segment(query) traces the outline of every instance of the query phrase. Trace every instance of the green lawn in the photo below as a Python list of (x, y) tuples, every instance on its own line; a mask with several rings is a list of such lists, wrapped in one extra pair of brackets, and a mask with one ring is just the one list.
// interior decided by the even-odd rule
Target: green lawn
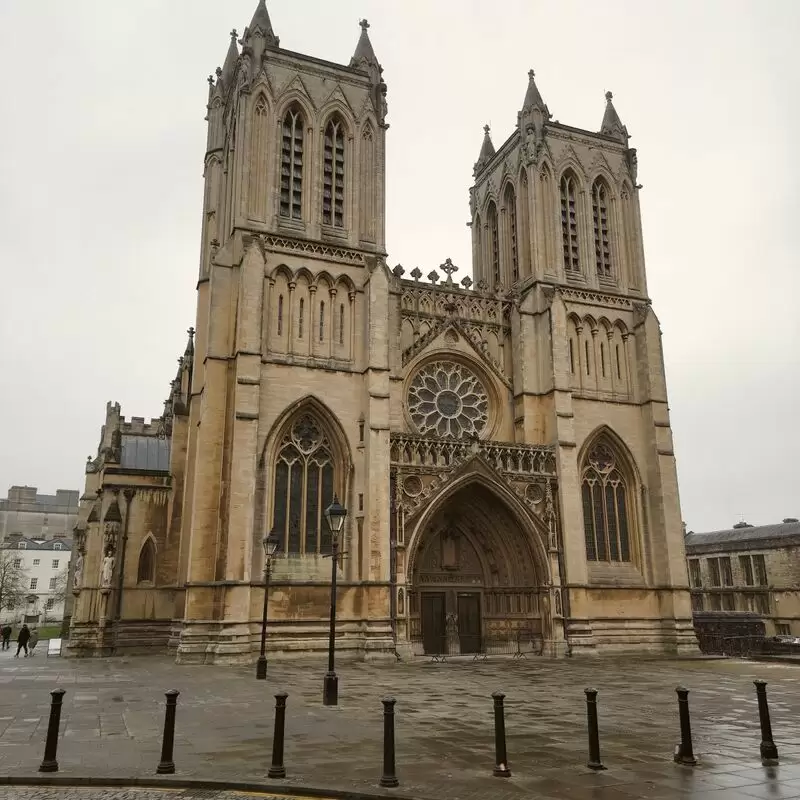
[(61, 630), (61, 625), (60, 624), (46, 625), (40, 625), (38, 628), (39, 636), (40, 640), (55, 638), (60, 638)]

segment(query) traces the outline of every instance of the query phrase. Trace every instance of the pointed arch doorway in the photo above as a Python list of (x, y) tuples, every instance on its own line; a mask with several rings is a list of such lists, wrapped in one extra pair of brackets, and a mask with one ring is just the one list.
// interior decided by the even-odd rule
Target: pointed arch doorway
[(423, 522), (409, 561), (409, 629), (416, 648), (426, 654), (463, 654), (481, 652), (485, 647), (513, 645), (521, 631), (543, 640), (549, 633), (548, 583), (546, 561), (538, 551), (535, 531), (524, 523), (499, 495), (483, 484), (471, 483), (451, 493)]

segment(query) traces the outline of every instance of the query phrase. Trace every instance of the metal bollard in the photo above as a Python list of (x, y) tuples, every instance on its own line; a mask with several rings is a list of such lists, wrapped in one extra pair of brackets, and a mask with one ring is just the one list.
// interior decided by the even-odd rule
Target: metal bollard
[(495, 766), (493, 771), (493, 775), (499, 777), (510, 777), (511, 773), (508, 764), (506, 745), (504, 714), (504, 702), (505, 694), (501, 692), (494, 692), (492, 695), (494, 707), (495, 745)]
[(286, 778), (286, 773), (284, 763), (284, 741), (285, 721), (286, 701), (288, 697), (288, 693), (284, 692), (280, 692), (275, 695), (276, 702), (272, 756), (272, 763), (268, 771), (268, 777), (273, 778)]
[(39, 772), (57, 772), (59, 768), (57, 757), (57, 751), (61, 711), (65, 690), (61, 689), (56, 689), (51, 692), (51, 702), (50, 713), (43, 760), (40, 765)]
[(761, 761), (764, 766), (773, 766), (778, 764), (778, 751), (773, 739), (770, 716), (766, 692), (766, 682), (762, 680), (755, 680), (754, 684), (756, 688), (757, 696), (762, 740), (760, 746)]
[(394, 697), (387, 697), (382, 699), (384, 711), (384, 742), (383, 765), (383, 773), (378, 784), (383, 787), (397, 787), (399, 783), (396, 773), (395, 752), (395, 744), (394, 709), (396, 701)]
[(597, 690), (592, 688), (585, 688), (587, 708), (588, 733), (589, 741), (589, 760), (587, 765), (590, 769), (597, 770), (605, 770), (606, 768), (602, 763), (600, 757), (599, 734), (598, 726), (597, 703)]
[(697, 764), (697, 760), (694, 756), (690, 721), (688, 698), (689, 690), (683, 687), (679, 686), (675, 690), (678, 696), (678, 701), (681, 741), (677, 747), (674, 756), (674, 762), (686, 765), (693, 766)]
[(161, 759), (157, 769), (157, 774), (175, 774), (175, 766), (173, 758), (174, 742), (174, 734), (176, 714), (177, 699), (180, 693), (179, 691), (174, 689), (165, 692), (166, 701), (166, 705), (164, 729), (162, 745)]

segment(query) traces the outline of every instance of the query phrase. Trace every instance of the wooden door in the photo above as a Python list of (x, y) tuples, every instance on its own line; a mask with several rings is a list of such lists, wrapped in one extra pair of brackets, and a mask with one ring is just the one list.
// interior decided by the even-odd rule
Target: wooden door
[(446, 642), (445, 629), (445, 593), (422, 593), (421, 598), (421, 620), (424, 654), (444, 654)]
[(460, 650), (461, 654), (481, 652), (481, 628), (480, 597), (479, 593), (458, 593), (458, 629), (460, 644)]

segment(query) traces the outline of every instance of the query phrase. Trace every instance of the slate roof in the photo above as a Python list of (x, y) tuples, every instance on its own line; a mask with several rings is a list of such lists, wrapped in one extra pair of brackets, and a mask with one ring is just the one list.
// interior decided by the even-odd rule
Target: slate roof
[[(64, 539), (46, 540), (48, 541), (28, 538), (20, 538), (22, 539), (8, 540), (0, 546), (3, 549), (10, 549), (15, 550), (19, 549), (28, 550), (69, 552), (72, 548), (72, 541)], [(24, 543), (26, 547), (20, 548), (19, 543)], [(54, 547), (58, 544), (58, 548)]]
[(690, 533), (685, 536), (685, 543), (687, 551), (709, 549), (752, 549), (756, 547), (780, 547), (794, 542), (780, 542), (791, 537), (800, 537), (800, 522), (788, 522), (768, 525), (741, 527), (702, 533)]

